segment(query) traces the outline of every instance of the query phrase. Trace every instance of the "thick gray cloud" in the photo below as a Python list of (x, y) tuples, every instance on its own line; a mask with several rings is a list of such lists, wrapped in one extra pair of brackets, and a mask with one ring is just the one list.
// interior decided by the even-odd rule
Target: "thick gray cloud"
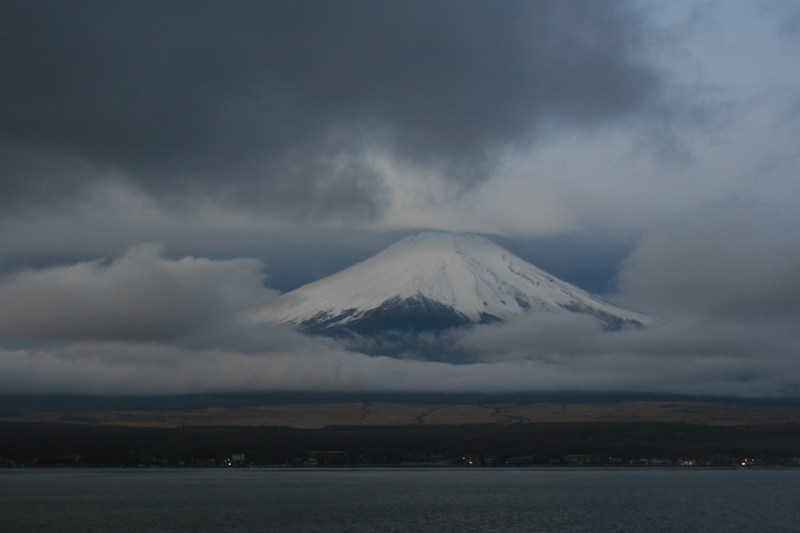
[(800, 225), (795, 212), (787, 213), (776, 207), (733, 197), (689, 210), (652, 229), (624, 262), (619, 277), (619, 300), (667, 319), (651, 328), (606, 332), (593, 319), (578, 315), (552, 316), (530, 315), (511, 323), (480, 327), (454, 336), (452, 341), (492, 362), (521, 360), (585, 370), (593, 366), (606, 371), (625, 360), (627, 368), (617, 368), (622, 375), (632, 371), (639, 383), (633, 390), (652, 390), (714, 395), (797, 396), (800, 390)]
[(212, 329), (232, 327), (237, 312), (266, 304), (276, 293), (263, 288), (263, 263), (253, 259), (235, 259), (220, 261), (189, 257), (174, 261), (162, 257), (160, 246), (142, 245), (129, 250), (121, 257), (111, 262), (93, 261), (36, 270), (30, 269), (0, 279), (0, 335), (13, 340), (138, 339), (161, 339), (189, 335), (197, 335)]
[(740, 318), (744, 317), (800, 315), (800, 220), (795, 212), (788, 212), (775, 206), (759, 204), (743, 197), (702, 205), (664, 223), (644, 236), (640, 245), (624, 262), (619, 277), (621, 296), (633, 305), (646, 308), (660, 315), (671, 316), (702, 315)]
[[(743, 397), (797, 397), (800, 393), (800, 332), (797, 328), (800, 309), (791, 282), (795, 273), (784, 268), (784, 239), (760, 240), (765, 228), (745, 224), (750, 233), (724, 219), (724, 212), (743, 210), (729, 205), (711, 207), (653, 231), (626, 263), (623, 299), (645, 301), (651, 291), (669, 291), (651, 302), (668, 302), (674, 317), (651, 328), (606, 332), (595, 319), (578, 314), (525, 316), (516, 321), (453, 332), (444, 341), (471, 354), (465, 365), (446, 363), (363, 355), (330, 339), (306, 337), (285, 328), (248, 324), (241, 312), (270, 304), (274, 293), (262, 287), (261, 261), (242, 259), (215, 261), (199, 258), (165, 259), (156, 246), (137, 247), (110, 263), (90, 262), (26, 271), (5, 278), (0, 286), (0, 332), (17, 342), (0, 347), (0, 386), (7, 393), (53, 393), (141, 394), (245, 391), (542, 392), (640, 392)], [(732, 260), (731, 238), (748, 245), (750, 258), (757, 258), (754, 273), (751, 260)], [(714, 283), (720, 270), (737, 283), (756, 282), (752, 290)], [(645, 262), (656, 239), (667, 239), (673, 245), (655, 247), (659, 254)], [(708, 231), (700, 246), (690, 237)], [(700, 272), (706, 273), (708, 283), (700, 283)], [(653, 280), (637, 285), (633, 280)]]
[[(796, 397), (800, 392), (800, 368), (797, 355), (800, 351), (800, 339), (794, 318), (784, 316), (767, 320), (740, 320), (706, 316), (676, 320), (647, 329), (629, 329), (616, 332), (603, 331), (593, 319), (576, 315), (542, 317), (533, 315), (512, 323), (480, 327), (453, 337), (463, 348), (480, 352), (484, 361), (493, 364), (507, 364), (512, 361), (533, 362), (548, 368), (559, 369), (560, 380), (547, 384), (553, 390), (620, 390), (728, 396)], [(599, 375), (596, 383), (576, 384), (575, 377), (595, 371)]]
[[(797, 6), (790, 2), (629, 2), (625, 0), (506, 1), (288, 2), (2, 2), (0, 11), (0, 268), (0, 391), (13, 392), (159, 393), (259, 390), (535, 391), (639, 391), (750, 396), (798, 396), (800, 302), (798, 192)], [(409, 233), (428, 228), (486, 233), (533, 263), (589, 290), (608, 293), (618, 267), (616, 300), (665, 319), (657, 328), (609, 333), (579, 316), (539, 317), (457, 333), (449, 340), (470, 353), (469, 365), (369, 357), (325, 339), (307, 338), (287, 329), (242, 324), (241, 312), (268, 304), (277, 289), (288, 290), (362, 260)], [(145, 244), (163, 242), (166, 252)]]
[(365, 1), (319, 2), (297, 0), (272, 2), (136, 2), (124, 3), (4, 2), (0, 9), (1, 91), (0, 110), (0, 185), (4, 202), (60, 197), (95, 176), (122, 175), (155, 194), (173, 197), (210, 190), (230, 200), (286, 209), (298, 216), (324, 217), (343, 212), (355, 217), (371, 217), (388, 201), (373, 168), (365, 159), (372, 150), (387, 153), (407, 165), (427, 168), (467, 185), (485, 179), (498, 149), (528, 143), (541, 121), (564, 120), (586, 126), (619, 118), (641, 109), (654, 99), (659, 77), (638, 56), (644, 44), (642, 19), (623, 1), (413, 1), (405, 2)]
[[(750, 397), (796, 397), (800, 392), (800, 374), (796, 359), (778, 351), (753, 351), (756, 341), (734, 351), (719, 351), (722, 342), (732, 345), (754, 333), (777, 333), (768, 329), (739, 331), (732, 328), (709, 331), (701, 324), (679, 324), (648, 332), (587, 333), (586, 325), (578, 325), (580, 341), (566, 340), (536, 353), (531, 353), (531, 328), (543, 325), (535, 321), (527, 323), (528, 335), (520, 334), (516, 344), (506, 341), (503, 353), (492, 341), (505, 338), (506, 329), (494, 327), (477, 329), (463, 340), (473, 347), (482, 346), (490, 356), (484, 361), (461, 365), (437, 362), (369, 356), (341, 349), (330, 341), (274, 330), (259, 336), (260, 349), (256, 351), (225, 343), (216, 346), (194, 347), (171, 343), (78, 342), (55, 346), (34, 345), (15, 349), (0, 348), (0, 386), (5, 393), (161, 394), (248, 391), (539, 392), (577, 391), (588, 392), (637, 392)], [(783, 338), (770, 344), (796, 353), (800, 343)], [(505, 326), (521, 333), (521, 324)], [(734, 333), (734, 337), (724, 342), (724, 335)]]

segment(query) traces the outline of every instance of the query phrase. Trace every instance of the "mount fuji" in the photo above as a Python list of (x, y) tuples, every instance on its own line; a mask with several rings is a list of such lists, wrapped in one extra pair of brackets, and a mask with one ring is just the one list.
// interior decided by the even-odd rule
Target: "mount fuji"
[(507, 321), (527, 313), (584, 313), (594, 316), (607, 329), (616, 330), (626, 325), (647, 326), (653, 322), (648, 316), (622, 307), (556, 278), (479, 235), (427, 232), (405, 238), (374, 256), (337, 273), (280, 296), (276, 305), (260, 312), (254, 318), (259, 321), (290, 325), (304, 332), (335, 336), (349, 335), (370, 336), (387, 332), (432, 332), (473, 324)]

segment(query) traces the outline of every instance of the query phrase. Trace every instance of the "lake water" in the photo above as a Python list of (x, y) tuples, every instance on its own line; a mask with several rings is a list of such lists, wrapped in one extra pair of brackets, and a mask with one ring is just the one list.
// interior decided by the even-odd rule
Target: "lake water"
[(0, 469), (0, 532), (144, 533), (149, 532), (326, 532), (415, 532), (566, 533), (589, 532), (725, 532), (800, 532), (800, 469), (748, 470), (665, 469), (492, 469), (399, 469), (323, 470), (233, 469)]

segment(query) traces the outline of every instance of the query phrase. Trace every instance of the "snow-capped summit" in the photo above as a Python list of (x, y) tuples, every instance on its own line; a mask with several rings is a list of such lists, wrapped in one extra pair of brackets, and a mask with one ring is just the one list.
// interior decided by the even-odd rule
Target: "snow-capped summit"
[(644, 325), (650, 322), (647, 316), (618, 306), (552, 276), (485, 238), (472, 234), (426, 232), (403, 239), (376, 255), (335, 274), (299, 288), (280, 297), (277, 306), (261, 313), (257, 319), (296, 326), (304, 330), (323, 333), (346, 329), (358, 332), (381, 330), (430, 330), (481, 322), (504, 321), (524, 313), (546, 312), (551, 313), (584, 312), (595, 316), (609, 328), (616, 329), (627, 323)]

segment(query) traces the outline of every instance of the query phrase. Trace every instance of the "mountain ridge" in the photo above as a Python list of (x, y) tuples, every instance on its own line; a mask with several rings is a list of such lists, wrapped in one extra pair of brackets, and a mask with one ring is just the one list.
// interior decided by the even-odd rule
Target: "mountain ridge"
[(330, 276), (303, 286), (279, 297), (275, 306), (260, 313), (257, 319), (292, 326), (306, 332), (329, 334), (343, 328), (361, 334), (369, 334), (379, 330), (411, 331), (440, 330), (473, 324), (507, 321), (528, 313), (544, 312), (553, 313), (579, 312), (593, 315), (608, 329), (618, 329), (626, 325), (645, 326), (652, 320), (646, 315), (627, 309), (558, 279), (485, 238), (474, 234), (458, 234), (439, 232), (424, 232), (401, 240), (370, 258)]

